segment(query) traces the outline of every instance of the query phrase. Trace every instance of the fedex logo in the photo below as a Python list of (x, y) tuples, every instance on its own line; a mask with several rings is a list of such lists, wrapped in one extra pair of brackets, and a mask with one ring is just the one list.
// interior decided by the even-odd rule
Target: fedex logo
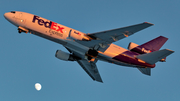
[(34, 15), (34, 17), (32, 21), (34, 24), (37, 20), (37, 23), (41, 26), (45, 26), (43, 27), (50, 28), (51, 29), (59, 32), (59, 30), (62, 34), (64, 32), (62, 31), (64, 28), (57, 25), (57, 23), (50, 21), (45, 21), (38, 16)]
[(80, 35), (82, 35), (78, 32), (74, 31), (75, 34)]

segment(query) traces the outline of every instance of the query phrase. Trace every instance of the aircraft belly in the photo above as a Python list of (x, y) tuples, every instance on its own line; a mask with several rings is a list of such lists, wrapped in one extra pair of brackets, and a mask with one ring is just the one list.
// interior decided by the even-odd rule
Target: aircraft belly
[(98, 58), (99, 60), (110, 63), (123, 66), (132, 67), (138, 67), (135, 65), (130, 64), (120, 61), (116, 60), (111, 57), (108, 57), (102, 54), (100, 55), (99, 53)]
[(100, 52), (100, 53), (109, 57), (114, 57), (126, 51), (127, 51), (127, 50), (114, 44), (111, 44), (105, 52)]
[(64, 41), (63, 40), (54, 38), (50, 36), (37, 32), (33, 31), (30, 32), (33, 33), (33, 34), (41, 37), (49, 40), (60, 44), (65, 45), (68, 43)]
[(74, 41), (70, 40), (66, 40), (67, 44), (65, 45), (64, 46), (71, 50), (80, 54), (84, 56), (89, 49), (89, 48)]

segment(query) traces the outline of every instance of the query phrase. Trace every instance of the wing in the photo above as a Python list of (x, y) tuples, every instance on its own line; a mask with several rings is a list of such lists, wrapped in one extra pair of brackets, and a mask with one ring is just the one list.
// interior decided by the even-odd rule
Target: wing
[(79, 64), (86, 72), (92, 79), (100, 82), (103, 82), (99, 73), (96, 65), (95, 62), (88, 62), (88, 61), (84, 59), (85, 60), (77, 60), (77, 61)]
[(148, 27), (153, 25), (153, 24), (145, 22), (143, 23), (134, 25), (122, 28), (115, 29), (106, 31), (99, 32), (90, 34), (88, 36), (95, 38), (96, 38), (107, 41), (110, 43), (114, 42), (129, 36), (135, 33)]
[(80, 43), (92, 48), (99, 46), (102, 48), (106, 49), (108, 46), (108, 44), (112, 44), (111, 43), (119, 40), (129, 36), (137, 32), (153, 25), (153, 24), (145, 22), (143, 23), (134, 25), (126, 27), (114, 29), (112, 30), (104, 31), (95, 33), (87, 34), (87, 35), (93, 39), (96, 39), (94, 40), (84, 42), (86, 41), (77, 41)]
[(98, 61), (97, 57), (94, 61), (89, 61), (85, 59), (84, 59), (81, 57), (79, 56), (81, 55), (76, 52), (66, 47), (65, 48), (71, 53), (73, 53), (74, 57), (75, 55), (76, 60), (78, 63), (85, 71), (92, 79), (100, 82), (103, 82), (100, 75), (96, 65), (97, 60)]

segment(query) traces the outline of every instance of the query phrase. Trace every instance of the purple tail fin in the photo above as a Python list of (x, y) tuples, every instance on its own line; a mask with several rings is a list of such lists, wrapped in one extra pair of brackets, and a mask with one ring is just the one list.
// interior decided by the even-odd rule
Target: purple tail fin
[(128, 47), (129, 50), (140, 54), (150, 53), (151, 52), (158, 51), (164, 44), (168, 39), (168, 38), (161, 36), (158, 37), (152, 40), (141, 45), (137, 45), (137, 44), (131, 42)]
[(168, 39), (168, 38), (161, 36), (158, 37), (144, 44), (140, 45), (140, 46), (150, 50), (152, 51), (156, 51), (160, 49)]

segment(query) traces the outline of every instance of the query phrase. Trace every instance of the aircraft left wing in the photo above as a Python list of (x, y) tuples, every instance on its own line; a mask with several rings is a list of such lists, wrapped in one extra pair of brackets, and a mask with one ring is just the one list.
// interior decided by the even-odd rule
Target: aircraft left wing
[(145, 23), (142, 23), (126, 27), (114, 29), (112, 30), (105, 31), (89, 34), (87, 35), (93, 38), (96, 38), (101, 40), (108, 41), (110, 43), (114, 42), (129, 36), (137, 32), (153, 25), (153, 24), (147, 22), (143, 22)]
[(95, 63), (97, 62), (90, 62), (84, 59), (82, 60), (77, 60), (77, 61), (79, 64), (86, 72), (92, 79), (100, 82), (103, 82), (100, 75), (96, 65)]
[(88, 41), (76, 41), (79, 43), (87, 46), (91, 48), (97, 47), (101, 47), (100, 48), (101, 51), (105, 51), (109, 46), (110, 43), (111, 45), (111, 43), (119, 40), (129, 36), (137, 32), (153, 25), (153, 24), (147, 22), (143, 22), (145, 23), (142, 23), (126, 27), (114, 29), (112, 30), (105, 31), (94, 33), (88, 34), (86, 34), (94, 40)]

